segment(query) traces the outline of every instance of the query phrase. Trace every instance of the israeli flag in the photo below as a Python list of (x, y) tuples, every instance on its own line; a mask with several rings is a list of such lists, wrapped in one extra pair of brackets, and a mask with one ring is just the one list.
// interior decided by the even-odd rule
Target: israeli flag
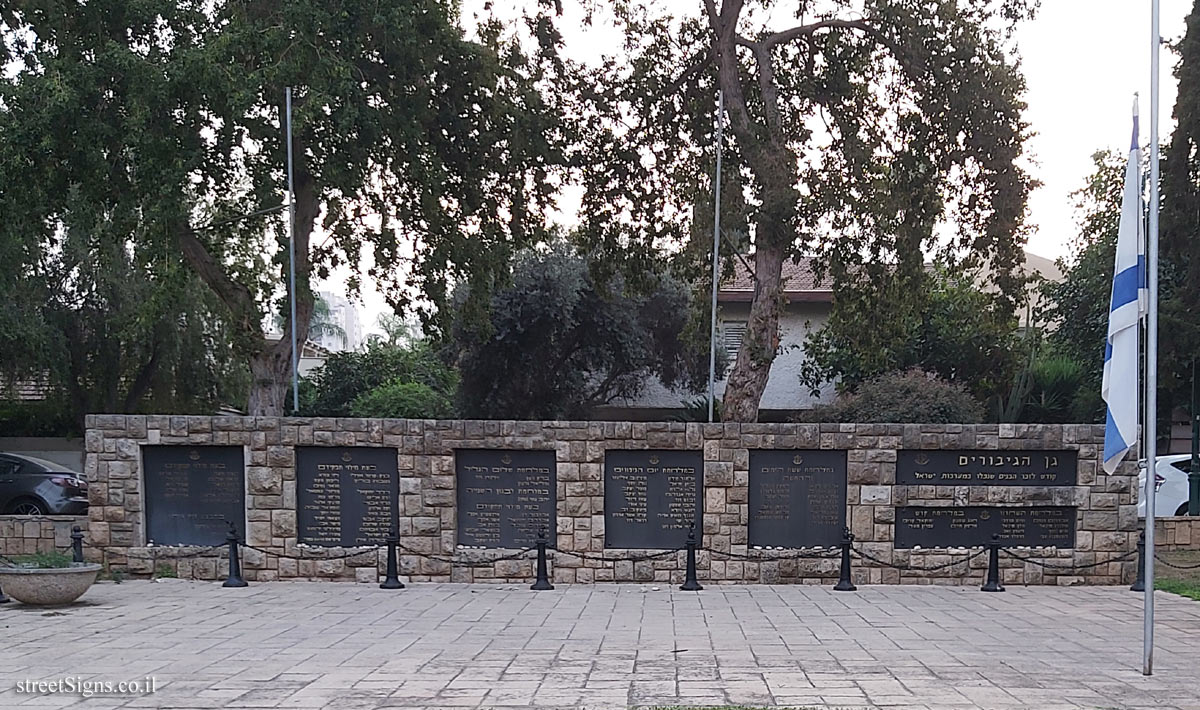
[(1102, 384), (1102, 396), (1107, 405), (1106, 427), (1103, 457), (1103, 469), (1110, 474), (1114, 472), (1126, 453), (1136, 441), (1138, 421), (1139, 387), (1138, 324), (1148, 302), (1142, 207), (1137, 105), (1135, 100), (1132, 144), (1126, 170), (1123, 201), (1118, 234)]

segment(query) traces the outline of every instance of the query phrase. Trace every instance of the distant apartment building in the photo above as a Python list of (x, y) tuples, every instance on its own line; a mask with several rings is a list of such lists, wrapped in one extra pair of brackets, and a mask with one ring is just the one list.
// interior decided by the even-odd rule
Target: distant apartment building
[(310, 332), (309, 340), (327, 351), (334, 352), (356, 351), (364, 344), (365, 332), (359, 315), (358, 308), (343, 295), (328, 291), (320, 291), (318, 297), (327, 305), (327, 313), (318, 313), (314, 318), (313, 327)]

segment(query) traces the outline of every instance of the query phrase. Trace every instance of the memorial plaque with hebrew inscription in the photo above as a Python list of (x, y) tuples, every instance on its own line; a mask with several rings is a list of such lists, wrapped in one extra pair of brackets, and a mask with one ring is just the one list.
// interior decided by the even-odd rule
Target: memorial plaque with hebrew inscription
[(846, 471), (846, 452), (840, 451), (793, 450), (751, 450), (749, 457), (749, 511), (748, 532), (750, 545), (787, 547), (832, 546), (840, 544), (843, 530), (846, 525), (847, 478)]
[(457, 497), (458, 545), (505, 548), (531, 547), (536, 544), (539, 530), (545, 529), (548, 543), (553, 547), (557, 534), (556, 509), (556, 451), (528, 451), (464, 449), (455, 451)]
[(990, 485), (1013, 486), (1066, 486), (1077, 485), (1077, 450), (1026, 450), (1006, 451), (984, 450), (899, 450), (897, 461), (896, 483), (903, 485)]
[(993, 506), (957, 506), (953, 507), (897, 507), (895, 511), (895, 544), (896, 549), (951, 547), (972, 547), (983, 546), (991, 542), (994, 534), (1003, 547), (1017, 546), (1071, 548), (1075, 547), (1076, 508), (1063, 506), (1003, 507)]
[(297, 525), (299, 542), (318, 546), (349, 547), (382, 544), (398, 523), (399, 476), (396, 449), (369, 447), (296, 447)]
[(146, 542), (158, 545), (217, 545), (226, 542), (230, 521), (243, 541), (246, 533), (244, 452), (241, 446), (142, 446), (142, 455), (146, 524)]
[(605, 548), (671, 549), (685, 546), (690, 527), (695, 523), (697, 540), (701, 533), (703, 502), (703, 457), (699, 451), (672, 451), (668, 450), (626, 451), (608, 450), (605, 457)]

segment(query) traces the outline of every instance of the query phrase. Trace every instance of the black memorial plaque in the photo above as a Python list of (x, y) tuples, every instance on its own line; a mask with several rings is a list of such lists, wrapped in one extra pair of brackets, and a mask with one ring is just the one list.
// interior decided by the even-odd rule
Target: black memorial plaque
[(396, 449), (369, 447), (296, 447), (298, 541), (310, 545), (344, 547), (382, 544), (398, 523), (399, 478)]
[(847, 480), (846, 471), (846, 452), (840, 451), (793, 450), (750, 450), (748, 544), (759, 546), (797, 547), (814, 546), (834, 546), (840, 544), (846, 521)]
[(548, 543), (552, 548), (557, 535), (556, 516), (556, 451), (455, 450), (458, 515), (458, 545), (499, 548), (521, 548), (535, 546), (540, 528), (545, 528)]
[(245, 469), (243, 448), (239, 446), (142, 446), (142, 452), (147, 542), (159, 545), (217, 545), (226, 541), (229, 527), (226, 521), (233, 523), (240, 539), (245, 540)]
[(703, 459), (700, 451), (635, 450), (608, 450), (605, 457), (605, 548), (671, 549), (684, 546), (690, 529), (694, 521), (699, 541), (703, 507)]
[(1013, 486), (1076, 486), (1077, 476), (1077, 450), (1030, 450), (1008, 451), (982, 450), (898, 450), (896, 483), (903, 485), (990, 485)]
[(951, 547), (973, 547), (987, 545), (996, 534), (1000, 543), (1006, 547), (1018, 546), (1072, 548), (1075, 544), (1076, 508), (1063, 506), (1013, 507), (958, 506), (954, 507), (898, 507), (895, 511), (895, 549)]

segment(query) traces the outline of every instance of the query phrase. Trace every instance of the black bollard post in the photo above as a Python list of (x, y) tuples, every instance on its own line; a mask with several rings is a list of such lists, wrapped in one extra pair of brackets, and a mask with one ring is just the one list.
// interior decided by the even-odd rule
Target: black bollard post
[(77, 563), (81, 563), (85, 562), (83, 554), (82, 543), (84, 536), (80, 526), (74, 526), (71, 534), (73, 562)]
[(1137, 546), (1137, 569), (1135, 582), (1131, 585), (1130, 590), (1137, 592), (1145, 592), (1145, 564), (1146, 560), (1145, 556), (1146, 552), (1145, 533), (1143, 530), (1139, 535)]
[(685, 591), (700, 591), (704, 588), (699, 583), (697, 578), (696, 559), (696, 553), (698, 545), (695, 533), (695, 521), (693, 520), (690, 526), (686, 544), (686, 566), (684, 583), (681, 585), (680, 590)]
[(227, 537), (229, 560), (229, 574), (222, 587), (240, 588), (249, 586), (242, 576), (239, 554), (239, 541), (235, 527), (232, 523), (228, 523), (229, 527), (229, 532)]
[(393, 529), (387, 537), (386, 575), (385, 580), (378, 586), (382, 589), (402, 589), (406, 587), (400, 580), (398, 576), (397, 546), (399, 541), (398, 531)]
[(531, 585), (530, 589), (535, 591), (550, 590), (555, 589), (548, 577), (546, 527), (539, 528), (536, 544), (537, 550), (537, 559), (536, 578), (535, 582)]
[(980, 591), (989, 592), (1003, 592), (1005, 590), (999, 579), (999, 554), (1000, 544), (998, 535), (993, 534), (992, 541), (988, 544), (989, 554), (987, 577)]
[(854, 537), (847, 526), (843, 531), (843, 537), (841, 545), (841, 563), (839, 580), (833, 589), (835, 591), (856, 591), (857, 587), (852, 583), (851, 576), (851, 547), (854, 540)]

